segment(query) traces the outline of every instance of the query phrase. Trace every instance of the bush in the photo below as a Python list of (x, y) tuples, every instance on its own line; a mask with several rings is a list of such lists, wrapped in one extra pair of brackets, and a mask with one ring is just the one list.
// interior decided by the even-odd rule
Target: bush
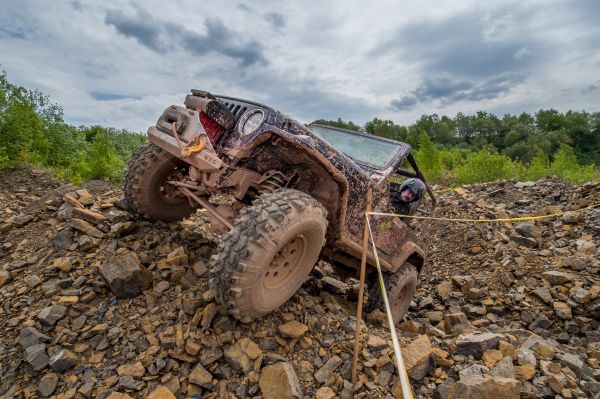
[(3, 169), (8, 168), (6, 167), (10, 166), (10, 160), (6, 151), (6, 148), (2, 147), (0, 147), (0, 170)]
[(580, 183), (593, 180), (599, 178), (600, 172), (593, 165), (581, 166), (578, 163), (577, 157), (573, 148), (566, 144), (562, 143), (559, 147), (550, 166), (549, 171), (550, 174), (558, 176), (575, 183)]
[(532, 180), (536, 180), (549, 174), (549, 162), (546, 153), (539, 147), (535, 149), (535, 154), (526, 173), (527, 179)]
[(501, 179), (519, 178), (523, 174), (525, 169), (523, 165), (517, 162), (513, 162), (506, 156), (491, 152), (487, 150), (481, 150), (466, 157), (465, 163), (456, 169), (456, 173), (459, 183), (464, 184), (468, 184), (486, 182)]

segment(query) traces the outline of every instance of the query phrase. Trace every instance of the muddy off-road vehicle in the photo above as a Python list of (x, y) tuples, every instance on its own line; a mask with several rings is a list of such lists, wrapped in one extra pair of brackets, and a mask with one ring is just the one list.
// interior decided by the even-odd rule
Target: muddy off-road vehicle
[[(125, 199), (132, 213), (151, 220), (175, 221), (187, 217), (197, 208), (205, 208), (211, 216), (212, 227), (223, 234), (222, 241), (211, 260), (211, 284), (218, 302), (232, 315), (243, 322), (249, 322), (278, 308), (293, 296), (307, 278), (320, 256), (335, 266), (360, 268), (368, 187), (373, 187), (373, 211), (391, 212), (399, 185), (389, 181), (395, 175), (423, 178), (410, 152), (411, 147), (407, 144), (362, 133), (318, 125), (305, 126), (267, 106), (250, 101), (193, 90), (185, 99), (185, 107), (173, 105), (166, 109), (156, 124), (148, 129), (149, 142), (137, 151), (128, 165), (124, 185)], [(396, 322), (406, 313), (415, 291), (418, 275), (426, 261), (426, 247), (399, 218), (372, 217), (372, 228), (386, 280), (388, 294)], [(378, 293), (374, 268), (369, 268), (368, 282), (373, 289), (371, 305), (381, 307), (383, 302)], [(402, 169), (405, 160), (415, 172)], [(371, 252), (367, 260), (370, 265), (376, 264)], [(427, 185), (427, 190), (435, 203), (433, 195)]]

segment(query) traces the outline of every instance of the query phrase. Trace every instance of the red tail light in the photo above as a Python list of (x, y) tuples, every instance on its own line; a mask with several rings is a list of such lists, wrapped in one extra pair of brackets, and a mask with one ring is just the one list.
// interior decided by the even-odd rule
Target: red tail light
[(211, 144), (215, 145), (218, 140), (225, 129), (203, 112), (201, 111), (199, 114), (199, 118), (201, 123), (209, 138)]

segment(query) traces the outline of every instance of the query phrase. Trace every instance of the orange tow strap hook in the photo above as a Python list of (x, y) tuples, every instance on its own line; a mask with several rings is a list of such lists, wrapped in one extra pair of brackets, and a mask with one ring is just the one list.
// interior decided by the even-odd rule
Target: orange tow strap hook
[(204, 147), (206, 143), (206, 138), (204, 137), (200, 137), (199, 142), (197, 145), (192, 146), (188, 146), (182, 149), (182, 153), (181, 151), (183, 157), (188, 157), (195, 153), (200, 152)]

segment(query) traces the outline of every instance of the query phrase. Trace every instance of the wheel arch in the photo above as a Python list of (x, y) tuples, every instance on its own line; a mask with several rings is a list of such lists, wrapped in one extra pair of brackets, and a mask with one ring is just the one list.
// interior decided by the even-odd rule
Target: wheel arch
[(394, 260), (394, 268), (388, 271), (390, 272), (394, 272), (400, 268), (403, 263), (407, 262), (415, 266), (415, 267), (420, 275), (421, 271), (425, 264), (427, 259), (425, 252), (415, 243), (411, 241), (408, 241), (403, 244), (400, 252)]
[[(246, 145), (237, 150), (236, 155), (252, 169), (262, 172), (272, 169), (277, 169), (277, 165), (271, 161), (277, 158), (285, 162), (287, 169), (296, 171), (300, 177), (297, 183), (292, 188), (296, 189), (310, 195), (320, 202), (327, 210), (329, 226), (327, 234), (328, 239), (336, 239), (339, 235), (346, 217), (349, 186), (347, 178), (321, 153), (303, 138), (278, 130), (270, 130), (262, 134)], [(274, 154), (278, 156), (267, 156), (261, 157), (261, 154)]]

